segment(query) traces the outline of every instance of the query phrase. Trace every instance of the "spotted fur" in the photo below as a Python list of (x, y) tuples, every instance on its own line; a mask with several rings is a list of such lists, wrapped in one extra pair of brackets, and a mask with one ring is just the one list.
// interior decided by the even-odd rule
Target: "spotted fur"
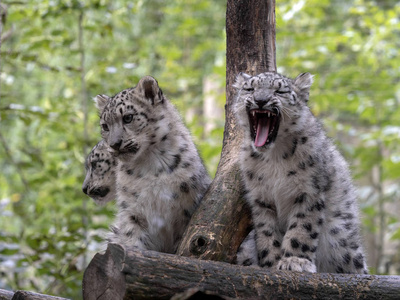
[(149, 75), (140, 80), (136, 87), (124, 90), (112, 97), (101, 95), (97, 96), (96, 102), (99, 109), (103, 138), (113, 150), (117, 158), (117, 167), (116, 178), (118, 211), (109, 240), (118, 243), (161, 252), (174, 253), (191, 216), (201, 200), (211, 181), (196, 149), (188, 130), (184, 125), (177, 111), (164, 95), (156, 80)]
[(85, 162), (86, 176), (82, 188), (83, 192), (95, 201), (97, 204), (102, 205), (112, 200), (116, 199), (115, 178), (115, 174), (116, 162), (115, 158), (107, 144), (102, 140), (93, 147)]
[(367, 273), (366, 259), (360, 239), (359, 221), (356, 194), (347, 164), (333, 144), (326, 136), (319, 121), (314, 117), (307, 105), (312, 78), (309, 73), (301, 74), (293, 80), (276, 73), (264, 73), (254, 76), (241, 73), (237, 77), (235, 84), (237, 91), (235, 110), (237, 120), (244, 133), (244, 139), (240, 159), (241, 170), (246, 189), (246, 196), (252, 210), (258, 261), (259, 266), (285, 270), (317, 272), (356, 273)]

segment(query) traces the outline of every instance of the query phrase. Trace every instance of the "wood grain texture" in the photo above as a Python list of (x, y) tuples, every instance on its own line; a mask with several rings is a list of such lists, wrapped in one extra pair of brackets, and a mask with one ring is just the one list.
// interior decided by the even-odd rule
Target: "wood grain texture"
[[(381, 276), (346, 274), (310, 273), (303, 273), (287, 271), (272, 271), (256, 267), (246, 267), (220, 262), (201, 260), (150, 251), (141, 251), (129, 249), (125, 251), (119, 244), (109, 244), (106, 254), (96, 257), (96, 265), (90, 264), (84, 278), (85, 286), (91, 285), (96, 286), (97, 290), (92, 290), (91, 298), (84, 297), (84, 299), (169, 299), (186, 291), (193, 290), (197, 293), (204, 293), (201, 297), (210, 297), (246, 299), (399, 299), (400, 291), (400, 276)], [(107, 272), (107, 266), (121, 271), (126, 281), (126, 285), (110, 286), (110, 283), (115, 282), (112, 278), (102, 277), (86, 277), (94, 266), (95, 270), (100, 265), (104, 265), (105, 273), (115, 277), (114, 271)], [(113, 298), (102, 297), (108, 288), (114, 290)]]

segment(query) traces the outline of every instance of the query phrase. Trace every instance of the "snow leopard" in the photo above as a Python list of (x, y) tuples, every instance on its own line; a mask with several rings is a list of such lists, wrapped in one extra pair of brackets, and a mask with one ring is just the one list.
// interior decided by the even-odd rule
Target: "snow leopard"
[(254, 236), (259, 266), (281, 270), (313, 272), (350, 273), (368, 274), (366, 260), (361, 239), (356, 193), (347, 163), (331, 141), (326, 135), (321, 123), (312, 113), (308, 105), (310, 88), (314, 77), (309, 73), (302, 73), (293, 80), (272, 71), (253, 76), (243, 73), (237, 75), (234, 85), (237, 97), (234, 106), (235, 115), (239, 126), (243, 131), (244, 137), (239, 159), (241, 174), (244, 182), (246, 198), (251, 208), (255, 232)]
[(87, 157), (85, 163), (86, 176), (82, 188), (83, 192), (95, 201), (96, 204), (102, 205), (115, 199), (116, 199), (115, 178), (116, 159), (108, 146), (103, 139), (93, 147), (93, 148)]
[(192, 215), (202, 199), (211, 181), (202, 161), (189, 133), (176, 109), (166, 97), (155, 79), (150, 76), (144, 76), (135, 87), (126, 89), (111, 97), (104, 95), (98, 95), (95, 100), (100, 114), (101, 135), (112, 150), (117, 159), (116, 178), (116, 188), (118, 212), (108, 241), (142, 249), (170, 253), (174, 253)]

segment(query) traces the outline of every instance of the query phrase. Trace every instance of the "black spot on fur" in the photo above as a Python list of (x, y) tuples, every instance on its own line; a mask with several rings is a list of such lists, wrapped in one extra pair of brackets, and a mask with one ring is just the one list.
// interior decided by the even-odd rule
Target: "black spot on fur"
[(302, 252), (305, 252), (310, 251), (310, 247), (306, 244), (303, 244), (301, 248)]
[(350, 249), (355, 250), (356, 250), (360, 247), (359, 246), (356, 242), (352, 242), (350, 245)]
[(305, 136), (301, 138), (301, 144), (305, 144), (307, 142), (308, 138), (309, 137), (305, 137)]
[(184, 193), (189, 193), (189, 186), (186, 182), (182, 182), (180, 186), (180, 191)]
[(304, 229), (305, 229), (309, 232), (313, 231), (312, 230), (312, 224), (310, 223), (306, 223), (302, 225)]
[(347, 254), (344, 254), (342, 258), (343, 258), (343, 263), (347, 265), (350, 263), (351, 259), (351, 257), (349, 253), (345, 253)]
[(293, 229), (297, 227), (297, 223), (295, 222), (296, 223), (292, 223), (288, 229), (289, 230)]
[(305, 214), (303, 213), (299, 213), (295, 215), (297, 216), (296, 217), (301, 219), (305, 218)]
[(287, 159), (289, 157), (288, 153), (284, 153), (282, 157), (283, 159)]
[(134, 169), (131, 169), (126, 171), (127, 175), (132, 175), (134, 171), (132, 170)]
[(178, 153), (177, 155), (174, 155), (174, 160), (172, 164), (172, 165), (169, 166), (169, 173), (172, 173), (178, 166), (181, 161), (181, 157)]
[(352, 220), (354, 217), (355, 216), (351, 213), (341, 213), (340, 215), (340, 219), (345, 220)]
[(317, 223), (318, 225), (322, 225), (324, 223), (324, 219), (320, 218)]
[(306, 163), (304, 162), (300, 162), (298, 166), (300, 168), (298, 169), (305, 170), (306, 168)]
[(337, 273), (344, 273), (344, 269), (342, 267), (338, 266), (335, 271)]
[(337, 227), (335, 227), (331, 229), (330, 232), (331, 235), (335, 235), (339, 233), (340, 231), (341, 230)]
[(357, 269), (359, 269), (363, 268), (364, 264), (364, 259), (362, 254), (361, 253), (357, 255), (357, 256), (353, 258), (353, 263), (356, 268)]
[(315, 208), (319, 211), (323, 210), (325, 208), (325, 204), (323, 200), (319, 200), (315, 205)]
[(162, 137), (161, 141), (165, 141), (168, 137), (168, 134), (166, 134), (166, 135)]
[(315, 233), (311, 233), (310, 236), (312, 239), (316, 239), (318, 236), (319, 235), (318, 232), (313, 232)]
[(292, 157), (295, 153), (297, 148), (298, 141), (297, 138), (294, 138), (292, 142), (292, 146), (291, 153)]
[(312, 175), (312, 186), (313, 186), (315, 190), (319, 192), (321, 189), (320, 184), (320, 180), (318, 175), (314, 175), (313, 177)]
[(259, 253), (258, 257), (260, 261), (262, 259), (264, 259), (267, 255), (268, 257), (269, 251), (268, 249), (267, 249), (263, 250)]
[(256, 199), (255, 202), (257, 205), (263, 208), (274, 210), (272, 206), (272, 205), (266, 203), (258, 199)]
[(291, 176), (296, 175), (297, 172), (292, 170), (293, 171), (290, 171), (288, 172), (288, 176)]
[(128, 207), (127, 203), (124, 201), (122, 201), (119, 206), (124, 210), (126, 210)]
[(189, 162), (185, 162), (181, 164), (183, 165), (180, 167), (184, 168), (188, 168), (191, 164)]
[(245, 259), (247, 260), (243, 261), (242, 265), (245, 266), (251, 266), (252, 264), (252, 263), (251, 259)]
[(317, 248), (318, 247), (314, 246), (310, 248), (310, 252), (315, 253), (317, 249)]
[(262, 233), (267, 237), (269, 237), (273, 235), (273, 232), (268, 230), (263, 230)]
[(290, 257), (294, 255), (290, 252), (285, 252), (284, 256), (286, 257)]
[(309, 167), (313, 167), (315, 164), (315, 162), (313, 156), (310, 155), (308, 158), (307, 163)]
[(277, 248), (278, 248), (282, 245), (281, 244), (278, 240), (274, 240), (273, 242), (273, 246)]
[(273, 263), (274, 262), (269, 261), (265, 261), (262, 265), (261, 263), (261, 267), (266, 267), (264, 266), (268, 267), (272, 267)]
[(340, 239), (339, 241), (339, 245), (342, 247), (347, 247), (347, 240), (343, 238), (344, 239)]
[(254, 176), (254, 173), (250, 171), (249, 171), (247, 172), (246, 173), (246, 174), (249, 179), (249, 180), (253, 180)]
[(260, 223), (259, 224), (258, 223), (256, 227), (258, 228), (262, 228), (261, 227), (265, 226), (265, 223)]
[(290, 240), (292, 248), (295, 249), (299, 248), (300, 244), (298, 240), (295, 238), (293, 238)]
[(351, 222), (348, 222), (344, 224), (344, 228), (347, 230), (351, 230), (353, 225)]
[(294, 203), (296, 204), (300, 204), (304, 202), (305, 199), (306, 201), (307, 194), (305, 193), (300, 194), (298, 197), (297, 196)]

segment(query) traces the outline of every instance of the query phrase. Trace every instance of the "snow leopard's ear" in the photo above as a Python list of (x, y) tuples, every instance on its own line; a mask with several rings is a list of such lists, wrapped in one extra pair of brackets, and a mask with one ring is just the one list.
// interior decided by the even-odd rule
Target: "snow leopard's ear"
[(233, 85), (232, 86), (237, 89), (241, 89), (246, 81), (252, 77), (252, 76), (242, 72), (240, 72), (240, 73), (236, 75), (235, 81)]
[(156, 79), (150, 76), (146, 76), (142, 78), (141, 78), (136, 88), (137, 88), (140, 93), (144, 96), (144, 98), (151, 102), (152, 106), (153, 105), (164, 102), (164, 98), (162, 90), (161, 90)]
[(110, 97), (106, 96), (108, 95), (101, 94), (99, 95), (98, 95), (93, 99), (98, 110), (100, 115), (102, 113), (107, 103), (110, 98)]
[(304, 101), (306, 102), (308, 101), (310, 88), (313, 82), (313, 77), (314, 76), (307, 72), (306, 73), (302, 73), (299, 75), (294, 79), (295, 91), (300, 98)]

